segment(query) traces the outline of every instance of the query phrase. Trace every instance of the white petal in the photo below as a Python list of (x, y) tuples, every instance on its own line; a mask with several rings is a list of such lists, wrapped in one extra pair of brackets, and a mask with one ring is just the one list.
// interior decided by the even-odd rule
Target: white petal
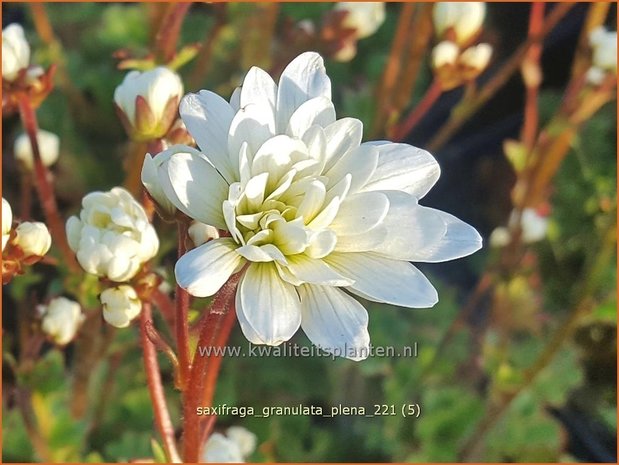
[(229, 103), (235, 114), (240, 108), (241, 88), (240, 86), (235, 88), (230, 98), (230, 99)]
[(361, 146), (373, 146), (379, 151), (378, 164), (375, 171), (363, 189), (368, 191), (381, 190), (401, 190), (420, 198), (428, 192), (440, 177), (440, 168), (434, 157), (426, 151), (406, 144), (394, 143), (380, 143), (366, 143)]
[(159, 174), (163, 190), (168, 198), (178, 208), (192, 218), (204, 223), (212, 225), (225, 230), (225, 223), (222, 211), (222, 205), (228, 194), (228, 185), (215, 168), (197, 151), (173, 154), (167, 162), (159, 168)]
[(355, 281), (351, 287), (353, 291), (359, 291), (366, 299), (412, 308), (425, 308), (433, 306), (438, 300), (438, 294), (430, 282), (418, 269), (408, 262), (384, 258), (372, 253), (333, 253), (324, 259), (332, 268)]
[(279, 82), (276, 106), (277, 110), (277, 128), (279, 133), (283, 133), (286, 129), (291, 116), (303, 103), (313, 98), (321, 96), (331, 99), (331, 83), (326, 73), (322, 57), (314, 52), (305, 52), (294, 59), (282, 72)]
[(255, 154), (262, 145), (275, 134), (275, 128), (274, 115), (265, 105), (250, 104), (241, 108), (234, 117), (230, 125), (228, 143), (228, 150), (232, 166), (235, 172), (239, 172), (239, 161), (241, 146), (247, 142), (249, 153)]
[(291, 338), (298, 329), (301, 322), (301, 306), (295, 287), (281, 280), (273, 263), (253, 263), (247, 270), (240, 283), (236, 298), (237, 315), (243, 332), (250, 342), (258, 344), (278, 345)]
[(287, 127), (286, 133), (292, 137), (298, 138), (302, 138), (311, 126), (316, 125), (323, 128), (333, 123), (336, 119), (336, 115), (334, 106), (330, 99), (322, 96), (307, 101), (300, 106), (292, 115)]
[(301, 327), (310, 340), (322, 350), (354, 360), (363, 360), (369, 355), (370, 336), (367, 330), (368, 322), (368, 313), (360, 303), (337, 288), (326, 286), (304, 285), (298, 289), (301, 297), (303, 317)]
[(189, 132), (204, 153), (229, 184), (237, 180), (238, 173), (234, 169), (228, 155), (228, 136), (230, 125), (234, 116), (234, 112), (230, 104), (218, 95), (205, 89), (196, 94), (187, 94), (181, 101), (179, 109), (181, 117)]
[(382, 225), (379, 225), (364, 233), (358, 234), (341, 235), (337, 237), (337, 242), (334, 250), (337, 252), (362, 252), (371, 251), (375, 249), (385, 242), (385, 238), (388, 233), (388, 229)]
[(363, 128), (362, 122), (353, 118), (343, 118), (336, 121), (324, 129), (327, 143), (326, 150), (325, 170), (329, 170), (335, 163), (349, 151), (359, 146), (362, 140)]
[(310, 234), (309, 242), (310, 242), (304, 253), (311, 258), (323, 258), (332, 252), (335, 248), (337, 241), (337, 236), (332, 230), (327, 229)]
[(267, 104), (271, 107), (271, 111), (274, 111), (277, 92), (277, 86), (269, 74), (260, 68), (256, 67), (252, 67), (245, 76), (240, 93), (240, 107), (242, 108), (250, 104), (258, 103), (262, 105)]
[(338, 235), (362, 234), (367, 232), (381, 223), (389, 211), (389, 201), (386, 195), (378, 192), (368, 192), (351, 195), (347, 197), (341, 204), (337, 215), (329, 227)]
[(334, 185), (347, 174), (352, 174), (350, 190), (351, 193), (357, 192), (360, 188), (364, 186), (373, 175), (377, 167), (379, 156), (378, 150), (372, 146), (364, 145), (351, 150), (336, 162), (330, 170), (324, 174), (329, 178), (328, 188)]
[(272, 244), (266, 244), (261, 246), (247, 245), (240, 247), (236, 250), (237, 253), (252, 262), (267, 262), (276, 261), (283, 264), (288, 262), (280, 250)]
[(308, 224), (322, 208), (326, 195), (326, 188), (324, 184), (318, 180), (314, 180), (309, 184), (304, 198), (297, 210), (297, 216), (303, 218), (305, 224)]
[(354, 281), (331, 269), (325, 262), (320, 259), (313, 259), (301, 254), (287, 257), (288, 263), (288, 268), (291, 273), (300, 280), (306, 283), (334, 286), (348, 286), (352, 285)]
[(192, 295), (198, 297), (205, 297), (214, 295), (235, 271), (243, 261), (242, 257), (236, 253), (237, 246), (231, 238), (223, 238), (210, 241), (199, 247), (188, 252), (179, 259), (175, 267), (175, 273), (178, 284)]

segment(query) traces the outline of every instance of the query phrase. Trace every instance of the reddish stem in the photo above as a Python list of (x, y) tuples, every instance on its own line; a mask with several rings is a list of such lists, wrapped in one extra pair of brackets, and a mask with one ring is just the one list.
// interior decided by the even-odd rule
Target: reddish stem
[(41, 159), (40, 151), (37, 139), (38, 127), (36, 115), (35, 111), (27, 95), (24, 95), (19, 97), (19, 110), (22, 123), (30, 140), (33, 156), (33, 162), (35, 181), (34, 183), (46, 218), (46, 222), (54, 242), (58, 247), (63, 255), (70, 270), (74, 272), (79, 272), (80, 268), (76, 260), (73, 252), (70, 248), (66, 237), (64, 225), (59, 213), (54, 190), (50, 181), (50, 174)]
[(175, 308), (174, 304), (168, 295), (160, 290), (156, 288), (152, 293), (151, 298), (153, 302), (161, 312), (164, 319), (172, 332), (174, 333), (175, 329)]
[[(204, 435), (201, 429), (201, 420), (209, 418), (197, 416), (197, 407), (210, 406), (222, 355), (217, 349), (225, 346), (235, 320), (236, 314), (234, 304), (237, 284), (242, 274), (242, 270), (230, 278), (216, 296), (209, 314), (202, 324), (198, 344), (193, 361), (190, 380), (185, 398), (184, 409), (184, 432), (183, 438), (184, 460), (188, 462), (197, 462), (199, 458)], [(200, 348), (211, 348), (212, 352), (205, 354), (200, 354)], [(212, 426), (212, 420), (208, 422)]]
[[(188, 318), (189, 294), (177, 284), (176, 289), (176, 308), (175, 329), (179, 362), (180, 386), (182, 391), (185, 392), (189, 378), (191, 368), (190, 364), (189, 341), (189, 325)], [(188, 234), (188, 227), (187, 223), (183, 221), (178, 221), (178, 256), (179, 258), (185, 254), (187, 250), (186, 245)]]
[(141, 340), (142, 344), (144, 359), (144, 364), (147, 380), (148, 387), (154, 411), (156, 427), (162, 439), (164, 449), (169, 460), (173, 462), (181, 462), (176, 447), (174, 429), (167, 407), (159, 369), (156, 348), (148, 336), (148, 329), (152, 322), (152, 311), (150, 303), (144, 302), (142, 306), (142, 311), (140, 321)]
[(174, 56), (180, 33), (181, 28), (184, 18), (192, 3), (178, 3), (169, 5), (168, 12), (163, 19), (161, 26), (156, 37), (156, 49), (164, 63), (168, 63)]
[(409, 114), (402, 123), (397, 126), (393, 131), (393, 137), (394, 141), (402, 141), (422, 119), (438, 99), (442, 93), (442, 88), (438, 80), (434, 80), (433, 82), (422, 99)]

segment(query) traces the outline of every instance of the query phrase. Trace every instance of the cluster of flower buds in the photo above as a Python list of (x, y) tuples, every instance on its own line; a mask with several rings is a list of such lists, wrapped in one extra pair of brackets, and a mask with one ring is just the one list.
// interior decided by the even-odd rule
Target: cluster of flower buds
[(41, 329), (53, 342), (59, 345), (65, 345), (73, 340), (77, 332), (85, 317), (78, 302), (73, 301), (64, 297), (56, 297), (51, 300), (48, 305), (42, 305), (37, 308), (41, 317)]
[(610, 31), (604, 27), (600, 26), (592, 31), (589, 36), (589, 42), (592, 49), (592, 65), (587, 73), (587, 81), (593, 85), (600, 85), (608, 73), (617, 74), (617, 31)]
[(30, 47), (26, 39), (23, 28), (18, 24), (9, 24), (2, 32), (2, 50), (3, 106), (3, 114), (7, 114), (16, 110), (22, 95), (26, 94), (34, 107), (38, 106), (52, 90), (55, 67), (50, 67), (46, 72), (40, 66), (30, 66)]
[[(525, 208), (520, 215), (519, 224), (521, 231), (521, 239), (523, 243), (527, 244), (541, 241), (546, 237), (549, 223), (548, 216), (548, 207), (543, 206), (537, 209)], [(518, 222), (518, 215), (513, 211), (509, 218), (508, 227), (499, 227), (494, 230), (490, 237), (490, 244), (494, 247), (503, 247), (510, 243), (512, 239), (510, 231)]]
[[(140, 274), (145, 263), (156, 255), (159, 247), (159, 241), (155, 231), (141, 205), (123, 188), (117, 187), (107, 192), (93, 192), (83, 198), (80, 215), (69, 218), (66, 227), (69, 245), (76, 255), (78, 261), (85, 271), (116, 283), (126, 283), (132, 280), (140, 280)], [(100, 296), (104, 309), (103, 315), (107, 322), (115, 326), (124, 327), (139, 314), (141, 303), (134, 288), (129, 285), (120, 285), (104, 291)]]
[[(39, 130), (37, 133), (37, 138), (41, 160), (44, 166), (49, 167), (53, 165), (58, 160), (59, 154), (59, 137), (55, 134), (49, 131)], [(15, 157), (18, 161), (23, 169), (27, 171), (32, 171), (34, 163), (34, 159), (31, 142), (27, 134), (23, 133), (16, 139), (14, 146), (14, 151)]]
[(234, 426), (227, 429), (225, 435), (217, 432), (212, 434), (205, 443), (202, 453), (202, 461), (206, 463), (243, 463), (252, 454), (256, 447), (257, 441), (256, 435), (242, 427)]
[(174, 125), (178, 117), (178, 106), (183, 93), (183, 84), (178, 74), (165, 67), (161, 66), (144, 72), (130, 71), (115, 91), (114, 98), (117, 113), (130, 137), (135, 140), (144, 141), (160, 139), (173, 130), (175, 134), (174, 138), (179, 138), (177, 133), (184, 128)]
[(31, 265), (41, 260), (49, 250), (51, 246), (51, 236), (47, 227), (44, 223), (38, 222), (22, 222), (13, 229), (13, 219), (12, 210), (9, 203), (3, 197), (2, 202), (2, 248), (3, 258), (2, 262), (3, 284), (8, 283), (15, 275), (24, 273), (24, 266)]
[(449, 90), (471, 81), (478, 77), (487, 67), (492, 55), (492, 47), (487, 43), (474, 44), (481, 31), (487, 8), (483, 2), (438, 2), (433, 9), (433, 18), (436, 34), (440, 41), (434, 48), (432, 52), (432, 67), (435, 75), (444, 90)]

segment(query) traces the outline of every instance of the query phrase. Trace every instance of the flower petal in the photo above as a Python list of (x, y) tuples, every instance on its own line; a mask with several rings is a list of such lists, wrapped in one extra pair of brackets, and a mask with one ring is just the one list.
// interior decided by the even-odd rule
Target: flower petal
[(269, 74), (260, 68), (254, 66), (249, 70), (244, 79), (240, 94), (240, 109), (250, 104), (268, 104), (273, 111), (275, 107), (277, 92), (277, 86)]
[(298, 329), (301, 323), (301, 304), (295, 288), (281, 279), (273, 263), (253, 263), (247, 270), (240, 283), (236, 298), (236, 306), (237, 314), (242, 331), (249, 341), (256, 344), (278, 345), (291, 338)]
[(230, 125), (228, 141), (228, 151), (230, 159), (234, 172), (239, 172), (241, 148), (246, 142), (249, 153), (253, 156), (263, 144), (275, 135), (275, 126), (273, 113), (268, 111), (264, 105), (250, 104), (241, 108), (234, 117)]
[(325, 69), (322, 57), (314, 52), (305, 52), (294, 59), (283, 71), (279, 81), (276, 107), (277, 131), (284, 134), (291, 116), (303, 103), (313, 98), (321, 96), (331, 99), (331, 83)]
[(159, 175), (162, 187), (169, 200), (178, 208), (192, 218), (204, 223), (212, 225), (225, 230), (225, 223), (222, 211), (222, 205), (228, 194), (228, 185), (218, 172), (206, 159), (201, 153), (194, 150), (190, 152), (182, 152), (173, 154), (168, 161), (159, 167)]
[(327, 144), (325, 154), (325, 171), (329, 170), (338, 160), (351, 150), (358, 147), (361, 143), (363, 131), (363, 125), (360, 120), (352, 118), (343, 118), (336, 121), (324, 129)]
[(367, 192), (352, 195), (347, 197), (341, 204), (337, 215), (329, 227), (338, 235), (362, 234), (367, 232), (381, 223), (389, 211), (389, 201), (386, 195), (378, 192)]
[(236, 251), (237, 246), (231, 238), (223, 238), (210, 241), (188, 252), (177, 261), (175, 268), (175, 273), (178, 284), (190, 294), (197, 297), (205, 297), (214, 295), (235, 271), (244, 260)]
[(230, 125), (234, 116), (234, 111), (228, 102), (218, 95), (210, 91), (203, 90), (196, 94), (187, 94), (181, 101), (179, 109), (180, 115), (190, 134), (195, 140), (202, 151), (229, 184), (237, 180), (238, 173), (235, 172), (228, 155), (228, 136)]
[(430, 282), (418, 269), (408, 262), (384, 258), (372, 253), (333, 253), (324, 259), (331, 267), (343, 275), (355, 280), (351, 287), (351, 292), (358, 291), (366, 298), (370, 300), (411, 308), (424, 308), (431, 307), (438, 302), (438, 294)]
[(310, 340), (322, 350), (357, 361), (367, 358), (369, 351), (370, 337), (367, 329), (368, 323), (368, 315), (366, 309), (357, 301), (339, 289), (328, 286), (304, 285), (299, 288), (303, 314), (301, 327)]
[(299, 139), (314, 125), (316, 125), (323, 128), (335, 122), (336, 116), (334, 105), (328, 97), (320, 96), (304, 102), (292, 115), (287, 126), (286, 134)]
[(377, 167), (379, 157), (379, 153), (375, 146), (363, 145), (347, 152), (343, 157), (336, 161), (330, 170), (325, 173), (329, 180), (328, 187), (330, 187), (338, 182), (347, 174), (352, 174), (350, 192), (354, 193), (364, 186), (373, 175)]
[(377, 168), (362, 190), (366, 191), (385, 190), (400, 190), (421, 198), (431, 189), (440, 176), (440, 168), (436, 160), (429, 152), (407, 144), (378, 142), (378, 143), (369, 142), (362, 145), (375, 147), (379, 152)]
[(301, 281), (307, 283), (334, 286), (349, 286), (353, 284), (354, 280), (350, 279), (329, 267), (322, 259), (313, 259), (303, 254), (287, 256), (288, 263), (287, 267), (292, 274)]

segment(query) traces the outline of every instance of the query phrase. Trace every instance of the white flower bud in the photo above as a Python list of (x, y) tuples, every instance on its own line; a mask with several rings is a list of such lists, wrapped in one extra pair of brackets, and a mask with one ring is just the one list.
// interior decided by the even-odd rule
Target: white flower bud
[(363, 39), (375, 33), (385, 20), (385, 6), (384, 2), (340, 2), (335, 5), (334, 9), (340, 11), (347, 11), (347, 14), (343, 21), (343, 25), (348, 28), (356, 29), (356, 39)]
[(147, 153), (144, 160), (141, 173), (141, 180), (145, 188), (160, 208), (160, 212), (163, 216), (172, 217), (175, 215), (177, 209), (170, 201), (164, 191), (159, 180), (158, 171), (159, 167), (169, 160), (173, 153), (176, 153), (177, 146), (174, 146), (154, 156)]
[(11, 24), (2, 30), (2, 75), (4, 80), (9, 81), (14, 81), (18, 76), (21, 70), (28, 68), (30, 57), (30, 48), (25, 36), (23, 28), (18, 24)]
[(610, 31), (603, 27), (598, 27), (591, 32), (589, 38), (590, 43), (593, 49), (593, 65), (604, 70), (617, 72), (617, 31)]
[(122, 82), (116, 89), (114, 95), (114, 101), (120, 111), (120, 115), (127, 130), (131, 136), (139, 140), (162, 138), (167, 132), (178, 115), (178, 105), (183, 92), (183, 85), (180, 78), (176, 73), (165, 67), (159, 67), (145, 72), (132, 71), (127, 74)]
[[(41, 159), (44, 165), (48, 167), (52, 165), (57, 161), (59, 154), (59, 137), (55, 134), (51, 132), (43, 130), (38, 130), (37, 137)], [(27, 134), (23, 133), (16, 140), (14, 146), (14, 151), (16, 159), (20, 161), (24, 167), (30, 170), (33, 168), (34, 157), (30, 140)]]
[(486, 5), (482, 2), (439, 2), (434, 5), (433, 10), (433, 17), (436, 33), (438, 37), (442, 37), (447, 30), (453, 28), (456, 42), (461, 45), (467, 42), (478, 33), (482, 26), (486, 12)]
[(448, 65), (455, 65), (459, 55), (459, 48), (454, 42), (448, 41), (442, 41), (433, 48), (432, 53), (432, 67), (435, 69)]
[(104, 290), (100, 295), (100, 299), (103, 309), (103, 316), (106, 322), (115, 327), (122, 328), (129, 326), (130, 322), (140, 314), (142, 305), (134, 288), (128, 285), (120, 285), (120, 286)]
[(123, 188), (117, 187), (107, 192), (93, 192), (84, 197), (79, 218), (74, 216), (67, 221), (66, 228), (69, 245), (76, 254), (78, 261), (85, 271), (118, 282), (128, 281), (135, 276), (143, 264), (155, 256), (159, 246), (158, 238), (141, 205)]
[(42, 323), (41, 327), (44, 333), (51, 337), (57, 344), (64, 345), (70, 342), (75, 336), (79, 327), (85, 318), (81, 310), (79, 303), (63, 297), (58, 297), (51, 300), (49, 304), (43, 308), (42, 315)]
[(483, 43), (468, 48), (460, 55), (460, 62), (464, 65), (474, 69), (479, 72), (483, 71), (487, 67), (492, 55), (492, 48), (489, 44)]
[[(520, 217), (521, 239), (523, 243), (532, 243), (541, 241), (546, 237), (549, 222), (547, 217), (539, 214), (535, 209), (529, 208), (525, 208), (522, 212)], [(511, 240), (511, 236), (508, 228), (504, 227), (498, 227), (492, 233), (490, 237), (490, 244), (494, 247), (502, 247), (508, 244)], [(509, 226), (513, 226), (516, 222), (516, 214), (512, 213), (509, 220)]]
[(244, 458), (239, 446), (236, 442), (219, 433), (213, 433), (208, 439), (203, 448), (201, 461), (207, 463), (240, 463), (244, 462)]
[(333, 56), (333, 60), (340, 62), (348, 62), (352, 60), (356, 55), (357, 51), (357, 47), (356, 40), (352, 39), (353, 40), (345, 40), (342, 45), (342, 46)]
[(214, 227), (197, 221), (193, 221), (188, 229), (188, 233), (190, 237), (195, 245), (197, 247), (209, 241), (210, 240), (219, 238), (219, 234), (218, 229)]
[(12, 227), (12, 218), (13, 220), (11, 205), (2, 197), (2, 250), (4, 251), (5, 246), (8, 241)]
[(51, 246), (51, 236), (47, 227), (43, 222), (23, 222), (16, 227), (16, 235), (14, 242), (23, 252), (26, 257), (34, 256), (41, 257), (45, 255), (49, 250)]
[(240, 450), (242, 455), (246, 458), (255, 451), (257, 443), (257, 436), (253, 433), (243, 427), (237, 426), (233, 426), (228, 428), (226, 432), (226, 436), (237, 444)]

